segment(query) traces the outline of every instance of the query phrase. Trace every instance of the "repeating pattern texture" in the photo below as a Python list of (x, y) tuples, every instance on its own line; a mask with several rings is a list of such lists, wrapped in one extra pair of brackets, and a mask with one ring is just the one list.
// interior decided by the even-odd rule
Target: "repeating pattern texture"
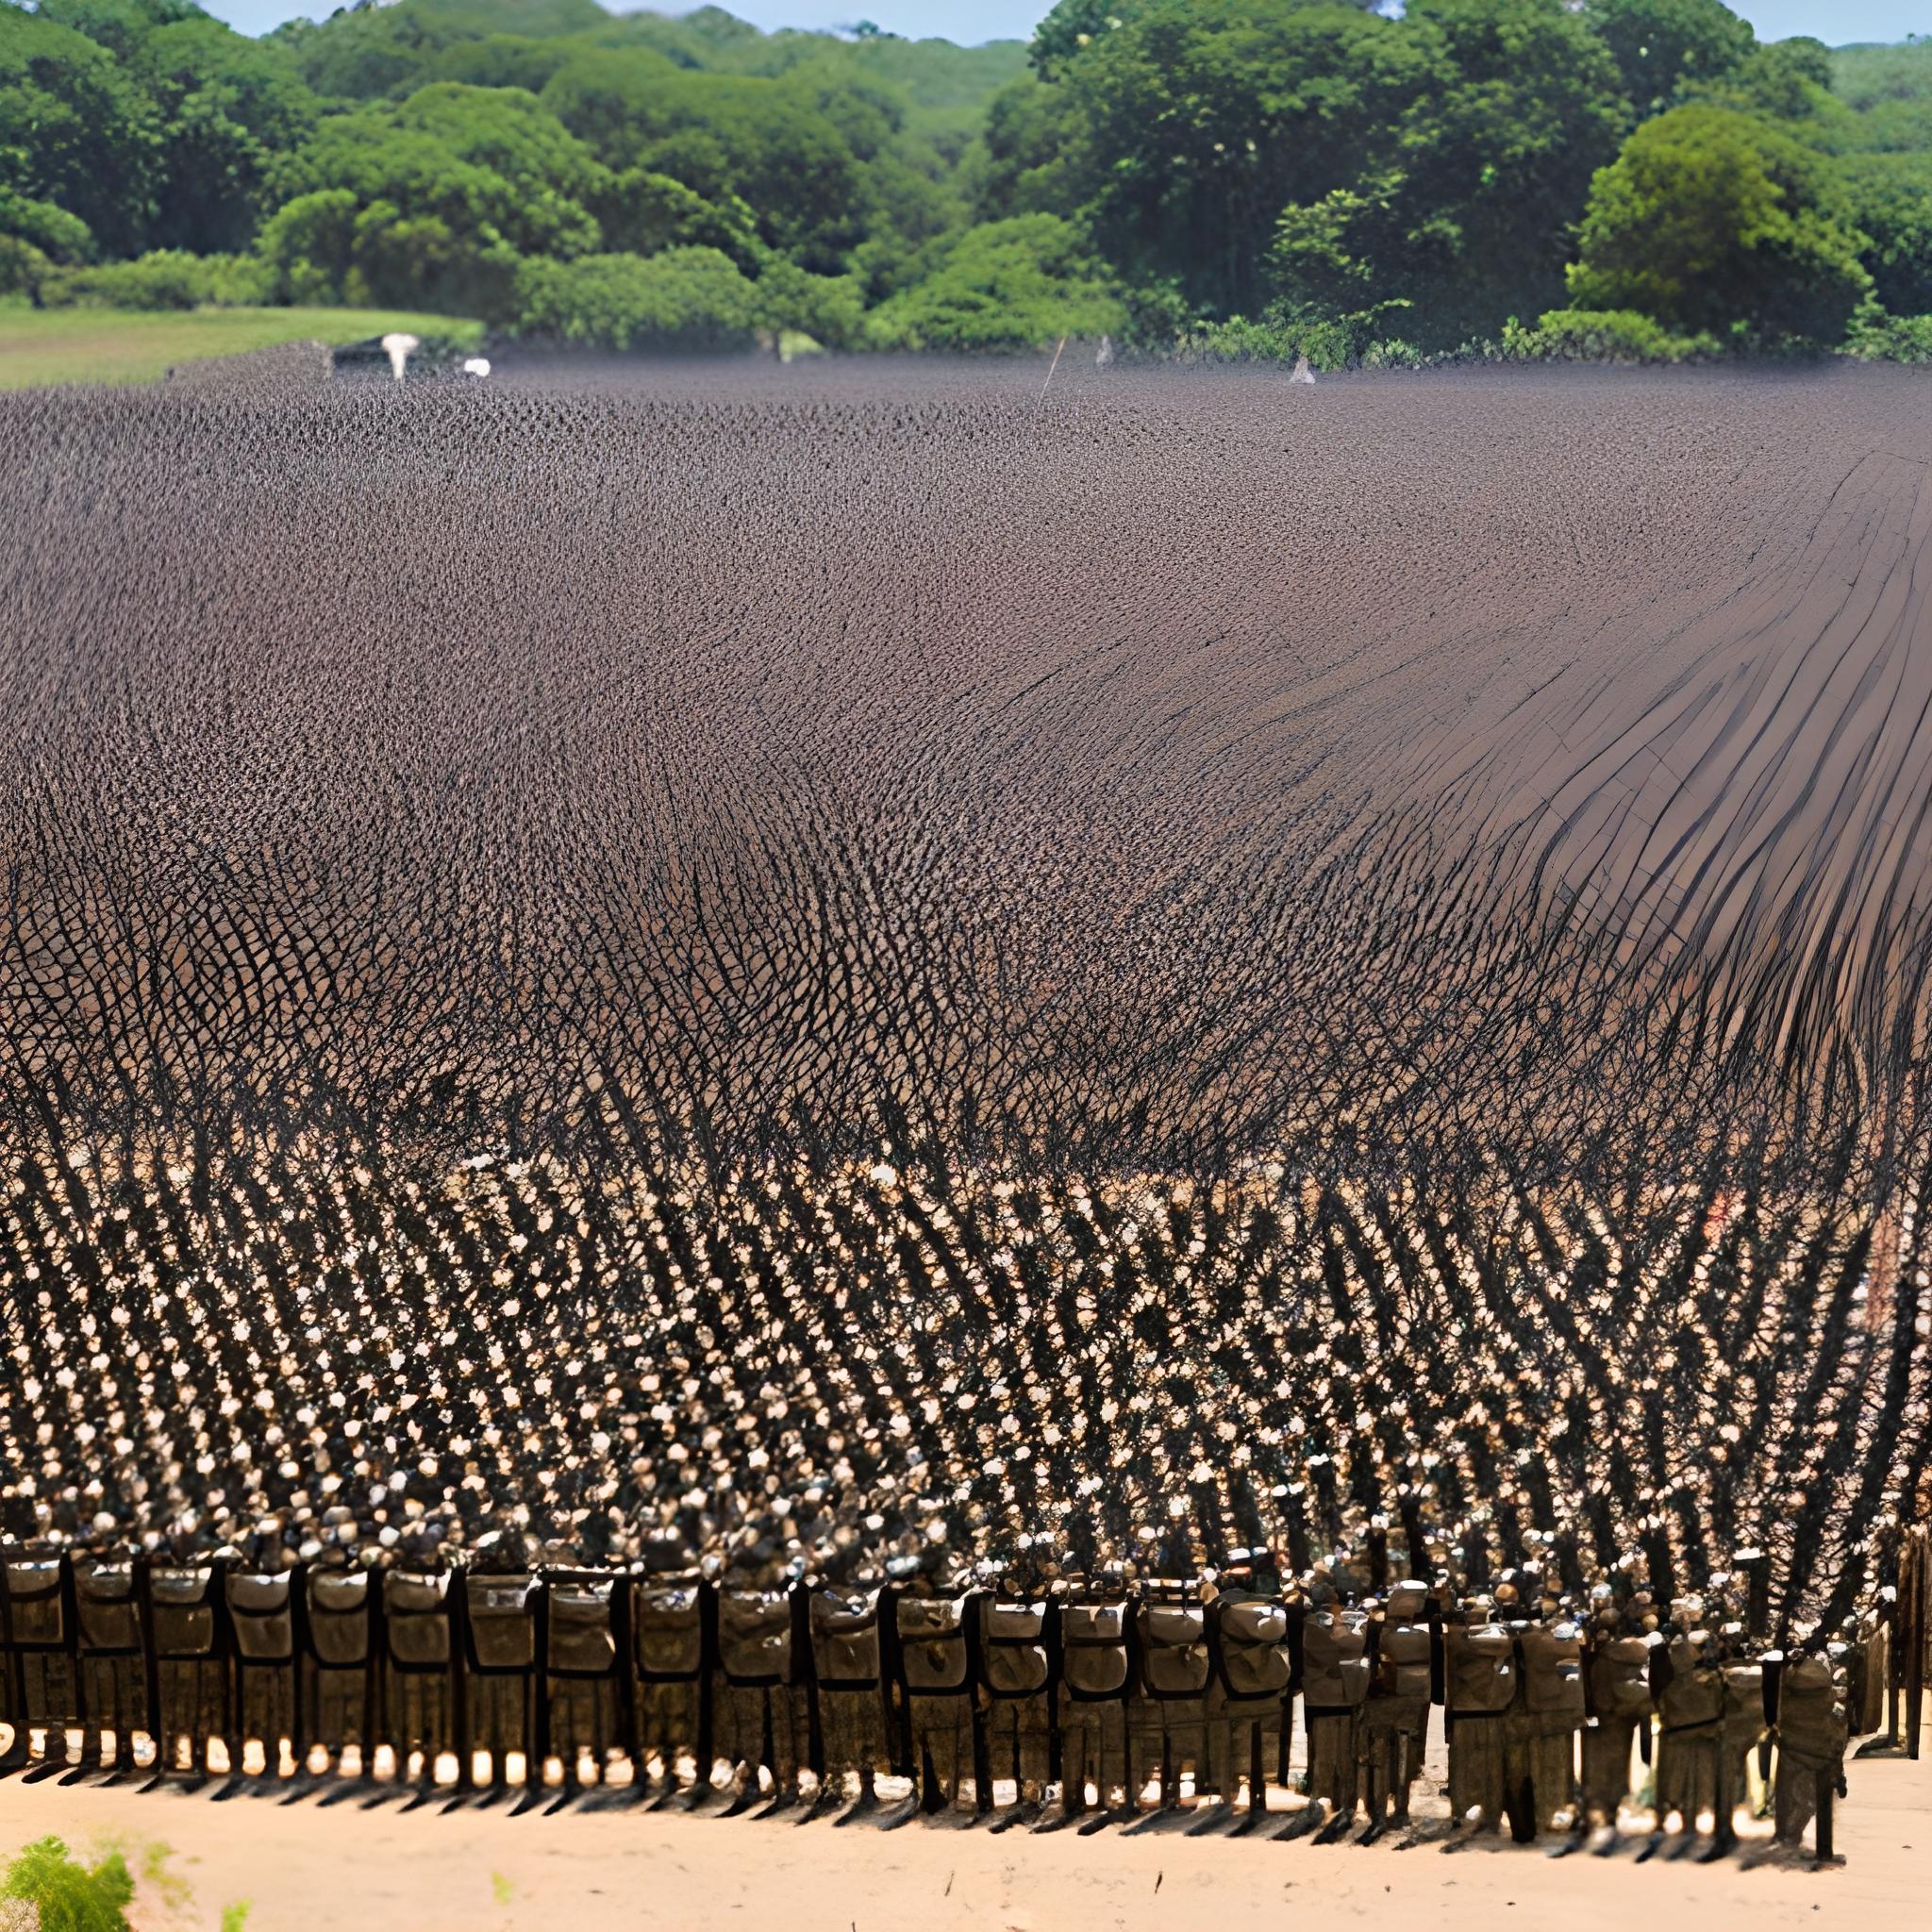
[(9, 1175), (0, 1227), (0, 1503), (14, 1532), (297, 1551), (330, 1541), (462, 1544), (495, 1530), (603, 1557), (667, 1541), (761, 1567), (863, 1572), (973, 1557), (1183, 1567), (1269, 1541), (1306, 1563), (1398, 1515), (1467, 1574), (1553, 1541), (1580, 1578), (1624, 1560), (1666, 1588), (1702, 1584), (1743, 1542), (1770, 1549), (1784, 1616), (1841, 1615), (1926, 1481), (1929, 1325), (1920, 1229), (1932, 746), (1924, 389), (1894, 371), (1779, 376), (1510, 372), (1291, 386), (1261, 375), (982, 368), (538, 370), (517, 383), (353, 381), (268, 363), (152, 391), (7, 398), (0, 774), (0, 1084)]

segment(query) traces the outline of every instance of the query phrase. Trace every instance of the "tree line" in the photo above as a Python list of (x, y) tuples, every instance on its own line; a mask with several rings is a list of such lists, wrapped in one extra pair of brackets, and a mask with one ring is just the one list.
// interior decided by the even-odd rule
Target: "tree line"
[(967, 48), (878, 32), (765, 34), (712, 6), (684, 16), (608, 13), (593, 0), (366, 0), (251, 41), (183, 0), (0, 0), (0, 299), (146, 308), (265, 303), (403, 307), (480, 318), (503, 333), (613, 347), (728, 349), (797, 333), (828, 347), (989, 349), (1107, 334), (1151, 350), (1400, 363), (1471, 348), (1675, 358), (1743, 348), (1932, 356), (1932, 42), (1832, 50), (1808, 38), (1766, 43), (1718, 0), (1411, 0), (1398, 20), (1345, 0), (1059, 0), (1031, 41)]

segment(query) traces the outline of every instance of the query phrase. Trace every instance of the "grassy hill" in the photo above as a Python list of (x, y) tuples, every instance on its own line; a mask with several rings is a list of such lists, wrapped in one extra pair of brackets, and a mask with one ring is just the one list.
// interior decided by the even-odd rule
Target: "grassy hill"
[(393, 331), (468, 341), (481, 337), (478, 324), (446, 317), (390, 310), (311, 308), (244, 308), (150, 313), (107, 309), (47, 309), (0, 306), (0, 390), (70, 383), (138, 384), (158, 380), (176, 363), (249, 352), (304, 339), (341, 344)]

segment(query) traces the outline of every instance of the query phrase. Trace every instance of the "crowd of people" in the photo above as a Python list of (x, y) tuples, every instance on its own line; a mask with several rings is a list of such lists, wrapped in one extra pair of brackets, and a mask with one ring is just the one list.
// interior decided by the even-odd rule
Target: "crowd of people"
[[(1524, 376), (1504, 412), (1479, 378), (1296, 391), (1251, 375), (1024, 381), (1002, 370), (739, 371), (479, 385), (330, 382), (304, 360), (292, 377), (0, 401), (10, 446), (0, 795), (0, 1529), (95, 1552), (233, 1552), (261, 1570), (341, 1553), (703, 1563), (755, 1578), (882, 1582), (978, 1564), (1174, 1575), (1274, 1545), (1298, 1573), (1387, 1522), (1469, 1585), (1534, 1556), (1576, 1592), (1641, 1565), (1663, 1596), (1706, 1589), (1745, 1546), (1767, 1552), (1772, 1635), (1839, 1625), (1870, 1591), (1890, 1533), (1924, 1509), (1931, 1446), (1920, 1016), (1932, 924), (1908, 843), (1873, 844), (1923, 778), (1903, 724), (1822, 804), (1802, 775), (1820, 720), (1857, 721), (1915, 635), (1888, 582), (1909, 535), (1890, 445), (1918, 391), (1832, 391), (1829, 408), (1701, 376), (1674, 388), (1665, 435), (1642, 384)], [(1780, 664), (1840, 632), (1859, 675), (1776, 707)], [(1680, 697), (1747, 689), (1752, 753)]]

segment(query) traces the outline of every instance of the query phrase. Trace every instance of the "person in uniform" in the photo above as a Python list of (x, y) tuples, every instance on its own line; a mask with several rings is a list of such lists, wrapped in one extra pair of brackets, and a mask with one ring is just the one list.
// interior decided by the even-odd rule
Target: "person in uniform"
[(1507, 1718), (1516, 1702), (1519, 1669), (1514, 1634), (1497, 1618), (1495, 1599), (1479, 1594), (1465, 1602), (1459, 1618), (1446, 1624), (1443, 1632), (1450, 1808), (1456, 1828), (1494, 1832), (1505, 1815), (1507, 1782)]
[(1517, 1642), (1520, 1670), (1516, 1701), (1508, 1718), (1510, 1758), (1507, 1774), (1514, 1810), (1513, 1827), (1518, 1838), (1551, 1832), (1560, 1821), (1574, 1827), (1581, 1820), (1577, 1786), (1577, 1737), (1586, 1718), (1582, 1629), (1557, 1599), (1547, 1594), (1530, 1599), (1536, 1610), (1517, 1626)]
[(633, 1752), (637, 1795), (660, 1805), (679, 1790), (679, 1766), (688, 1755), (692, 1764), (691, 1790), (698, 1797), (709, 1790), (713, 1773), (712, 1680), (716, 1634), (716, 1596), (700, 1573), (670, 1574), (648, 1574), (636, 1584), (633, 1607), (636, 1682), (636, 1738)]
[[(1108, 1576), (1092, 1584), (1071, 1578), (1060, 1600), (1061, 1669), (1059, 1724), (1063, 1757), (1061, 1788), (1064, 1816), (1085, 1832), (1136, 1815), (1139, 1793), (1132, 1782), (1128, 1705), (1135, 1690), (1133, 1608), (1119, 1576)], [(1099, 1809), (1089, 1817), (1087, 1792), (1091, 1785)]]
[(893, 1605), (898, 1635), (899, 1680), (897, 1688), (901, 1755), (921, 1809), (933, 1815), (958, 1807), (973, 1773), (975, 1687), (972, 1657), (978, 1607), (975, 1597), (956, 1583), (917, 1578), (898, 1594)]
[(1361, 1718), (1362, 1787), (1370, 1821), (1364, 1842), (1380, 1836), (1390, 1824), (1409, 1824), (1411, 1791), (1425, 1755), (1428, 1716), (1439, 1665), (1440, 1630), (1429, 1615), (1429, 1588), (1420, 1580), (1407, 1579), (1392, 1585), (1385, 1602), (1370, 1607), (1374, 1625), (1374, 1667)]
[(1663, 1642), (1652, 1650), (1652, 1687), (1659, 1722), (1655, 1784), (1656, 1828), (1660, 1835), (1674, 1817), (1684, 1833), (1695, 1833), (1701, 1814), (1719, 1809), (1725, 1705), (1721, 1646), (1717, 1632), (1707, 1625), (1703, 1599), (1693, 1596), (1673, 1602)]
[(1275, 1593), (1261, 1587), (1262, 1577), (1243, 1567), (1222, 1578), (1208, 1607), (1209, 1645), (1214, 1673), (1208, 1704), (1208, 1754), (1215, 1788), (1231, 1807), (1241, 1784), (1246, 1785), (1246, 1816), (1236, 1830), (1252, 1830), (1267, 1813), (1269, 1766), (1277, 1757), (1294, 1669), (1288, 1609)]
[(1317, 1571), (1305, 1579), (1304, 1593), (1309, 1605), (1302, 1623), (1302, 1692), (1307, 1740), (1308, 1800), (1324, 1811), (1324, 1836), (1340, 1836), (1355, 1818), (1362, 1779), (1362, 1728), (1369, 1689), (1377, 1663), (1370, 1646), (1374, 1632), (1367, 1611), (1343, 1607), (1326, 1572)]
[(82, 1764), (96, 1768), (104, 1761), (106, 1735), (112, 1735), (114, 1775), (117, 1780), (134, 1767), (137, 1732), (146, 1737), (153, 1750), (152, 1721), (147, 1708), (145, 1646), (142, 1626), (140, 1564), (123, 1548), (92, 1560), (75, 1560), (75, 1574), (80, 1702), (84, 1716)]
[(372, 1653), (373, 1609), (379, 1605), (380, 1577), (369, 1569), (350, 1569), (341, 1552), (331, 1552), (327, 1561), (308, 1567), (304, 1574), (306, 1643), (300, 1662), (302, 1727), (293, 1740), (298, 1781), (309, 1772), (311, 1756), (320, 1748), (330, 1764), (340, 1767), (346, 1747), (357, 1746), (366, 1765), (374, 1751), (372, 1688), (381, 1658)]
[(628, 1577), (562, 1568), (545, 1575), (545, 1651), (547, 1737), (541, 1741), (546, 1757), (558, 1760), (567, 1794), (583, 1789), (583, 1765), (592, 1765), (598, 1784), (607, 1784), (624, 1726), (622, 1712), (630, 1688), (620, 1677), (620, 1657), (616, 1611)]
[(782, 1571), (769, 1563), (754, 1573), (729, 1574), (717, 1592), (719, 1670), (716, 1701), (717, 1755), (732, 1766), (733, 1809), (748, 1808), (767, 1787), (775, 1805), (796, 1799), (799, 1774), (812, 1755), (805, 1688), (797, 1683), (794, 1668), (794, 1602)]
[(17, 1768), (30, 1760), (31, 1733), (42, 1730), (44, 1755), (49, 1761), (64, 1760), (66, 1729), (80, 1719), (79, 1684), (72, 1652), (74, 1610), (70, 1598), (71, 1566), (59, 1553), (16, 1547), (0, 1558), (0, 1612), (6, 1620), (0, 1633), (6, 1643), (5, 1674), (0, 1679), (0, 1715), (14, 1732), (4, 1769)]
[(889, 1760), (881, 1636), (881, 1614), (892, 1614), (891, 1592), (863, 1584), (841, 1587), (824, 1585), (809, 1593), (809, 1636), (818, 1724), (819, 1801), (837, 1803), (843, 1798), (847, 1778), (857, 1780), (855, 1815), (875, 1807), (876, 1776)]
[(1582, 1742), (1582, 1814), (1585, 1824), (1609, 1833), (1603, 1848), (1613, 1845), (1623, 1802), (1630, 1790), (1633, 1743), (1641, 1728), (1647, 1738), (1653, 1709), (1650, 1687), (1650, 1635), (1616, 1597), (1609, 1584), (1599, 1584), (1592, 1591), (1586, 1632), (1585, 1678), (1588, 1716)]
[(1138, 1659), (1137, 1692), (1130, 1712), (1131, 1787), (1138, 1794), (1151, 1775), (1158, 1778), (1160, 1809), (1178, 1807), (1183, 1773), (1191, 1765), (1198, 1778), (1206, 1764), (1206, 1707), (1211, 1675), (1205, 1607), (1179, 1582), (1146, 1585), (1135, 1609)]
[(229, 1658), (221, 1641), (225, 1632), (223, 1566), (213, 1563), (179, 1562), (153, 1567), (148, 1573), (150, 1626), (158, 1697), (158, 1775), (180, 1771), (198, 1783), (212, 1767), (208, 1747), (217, 1739), (223, 1742), (229, 1769), (239, 1770), (240, 1751), (232, 1734)]
[(1774, 1707), (1776, 1751), (1774, 1836), (1779, 1844), (1800, 1846), (1807, 1824), (1819, 1820), (1819, 1857), (1826, 1857), (1830, 1847), (1829, 1813), (1833, 1799), (1843, 1790), (1843, 1760), (1850, 1737), (1849, 1682), (1843, 1664), (1827, 1651), (1815, 1649), (1789, 1657), (1765, 1660), (1776, 1664)]
[[(370, 1714), (370, 1734), (361, 1741), (361, 1777), (372, 1778), (377, 1745), (387, 1741), (393, 1751), (398, 1780), (406, 1776), (412, 1755), (419, 1754), (429, 1776), (439, 1755), (457, 1750), (467, 1772), (471, 1759), (468, 1738), (458, 1736), (454, 1680), (463, 1662), (452, 1640), (451, 1590), (464, 1588), (464, 1579), (450, 1573), (411, 1568), (389, 1570), (379, 1575), (383, 1649), (378, 1707)], [(504, 1783), (507, 1771), (499, 1755), (492, 1759), (492, 1784)]]
[(264, 1775), (272, 1779), (279, 1775), (282, 1743), (295, 1740), (296, 1662), (294, 1640), (295, 1572), (285, 1568), (273, 1573), (235, 1570), (225, 1575), (228, 1619), (234, 1637), (239, 1709), (236, 1731), (243, 1749), (250, 1740), (260, 1743)]
[[(479, 1750), (490, 1754), (492, 1786), (502, 1788), (511, 1780), (511, 1757), (521, 1757), (526, 1804), (533, 1802), (543, 1781), (543, 1763), (536, 1732), (535, 1673), (538, 1666), (538, 1577), (525, 1568), (521, 1548), (481, 1545), (471, 1568), (461, 1576), (463, 1624), (467, 1634), (464, 1757), (472, 1757)], [(424, 1742), (425, 1775), (432, 1774), (436, 1752)], [(398, 1740), (399, 1770), (403, 1753)]]

